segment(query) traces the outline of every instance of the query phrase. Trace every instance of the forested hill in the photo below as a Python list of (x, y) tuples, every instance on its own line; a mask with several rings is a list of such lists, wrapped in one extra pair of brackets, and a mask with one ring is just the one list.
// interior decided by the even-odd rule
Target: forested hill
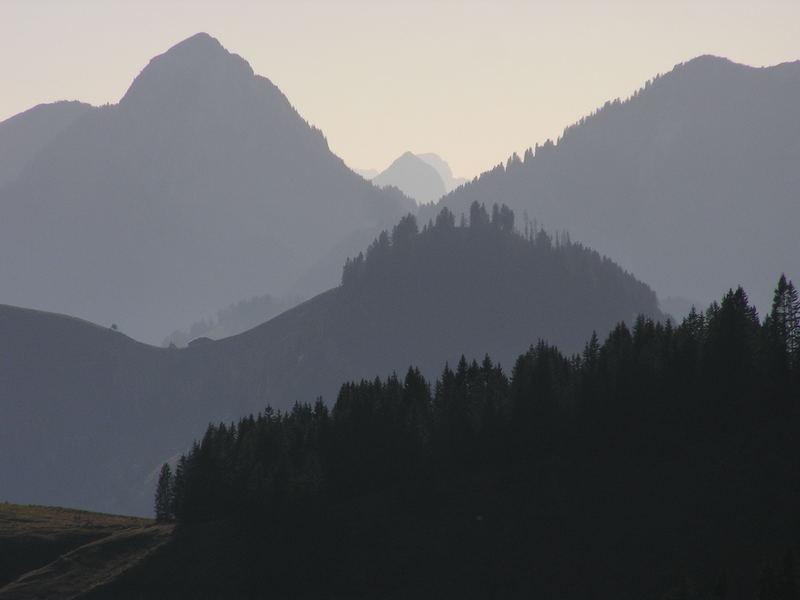
[[(157, 344), (169, 332), (233, 302), (266, 293), (282, 297), (301, 275), (332, 254), (339, 263), (415, 206), (397, 190), (380, 190), (351, 171), (329, 148), (323, 133), (304, 120), (271, 80), (255, 74), (245, 59), (226, 50), (216, 39), (202, 32), (185, 40), (150, 60), (118, 104), (96, 107), (55, 105), (0, 125), (0, 156), (15, 147), (13, 173), (6, 178), (0, 167), (0, 203), (4, 212), (0, 225), (0, 278), (4, 282), (0, 302), (65, 313), (107, 325), (114, 323), (135, 338)], [(307, 298), (336, 284), (337, 273), (315, 272), (305, 278), (302, 293)], [(40, 131), (47, 116), (50, 131), (66, 123), (59, 134), (45, 138)], [(59, 114), (83, 112), (71, 122)]]
[(476, 203), (469, 224), (460, 225), (448, 210), (420, 231), (413, 216), (404, 218), (391, 233), (382, 233), (365, 254), (352, 260), (344, 267), (343, 284), (304, 303), (243, 334), (217, 341), (200, 341), (187, 348), (170, 350), (143, 346), (118, 333), (61, 317), (9, 308), (0, 323), (0, 354), (17, 358), (0, 362), (0, 397), (8, 398), (2, 424), (11, 434), (0, 439), (5, 491), (11, 501), (57, 504), (116, 512), (150, 512), (149, 490), (158, 465), (180, 451), (211, 422), (226, 421), (261, 409), (269, 403), (278, 408), (319, 396), (331, 402), (342, 381), (383, 376), (413, 364), (432, 377), (444, 360), (454, 365), (462, 354), (478, 359), (488, 352), (505, 366), (540, 337), (573, 353), (594, 330), (603, 336), (621, 320), (631, 321), (640, 313), (660, 318), (655, 296), (649, 288), (594, 251), (539, 231), (526, 237), (513, 231), (514, 214), (504, 206), (489, 213)]
[(792, 284), (781, 277), (770, 314), (761, 322), (741, 287), (675, 326), (639, 318), (633, 326), (618, 325), (602, 342), (593, 336), (572, 359), (545, 342), (532, 347), (504, 371), (488, 357), (444, 367), (433, 386), (412, 367), (399, 376), (343, 384), (334, 405), (299, 403), (289, 412), (268, 411), (242, 418), (236, 425), (213, 425), (178, 463), (174, 476), (165, 464), (155, 500), (160, 519), (177, 518), (182, 535), (166, 552), (97, 597), (136, 597), (150, 589), (184, 598), (202, 592), (214, 596), (259, 597), (265, 593), (302, 598), (502, 598), (730, 600), (797, 600), (798, 555), (787, 553), (800, 538), (797, 508), (800, 497), (800, 301)]
[(552, 230), (563, 230), (645, 279), (661, 297), (682, 296), (702, 306), (717, 297), (719, 290), (744, 285), (761, 312), (768, 310), (774, 273), (786, 272), (790, 278), (800, 278), (800, 240), (794, 223), (800, 222), (800, 180), (796, 166), (800, 161), (800, 118), (800, 61), (767, 68), (752, 68), (712, 56), (698, 57), (653, 80), (626, 101), (615, 100), (564, 131), (562, 138), (527, 151), (444, 197), (437, 205), (421, 213), (426, 220), (445, 205), (455, 212), (466, 211), (471, 202), (488, 198), (509, 205), (521, 219), (526, 214)]
[[(545, 339), (572, 353), (579, 350), (590, 331), (607, 332), (620, 321), (632, 322), (638, 314), (661, 318), (655, 294), (641, 282), (598, 253), (568, 239), (556, 239), (542, 229), (523, 235), (515, 231), (515, 215), (508, 207), (494, 205), (490, 212), (476, 202), (470, 208), (467, 221), (457, 226), (455, 215), (447, 209), (420, 230), (414, 217), (405, 217), (390, 233), (382, 233), (366, 252), (345, 264), (340, 295), (356, 299), (363, 307), (368, 303), (379, 311), (369, 317), (384, 329), (386, 338), (395, 340), (392, 351), (398, 359), (399, 353), (431, 375), (443, 359), (454, 363), (462, 352), (473, 357), (488, 352), (505, 365), (513, 361), (517, 353), (538, 339)], [(364, 358), (375, 352), (364, 348)], [(429, 336), (433, 330), (447, 335)], [(375, 364), (372, 372), (380, 372), (380, 364)], [(393, 318), (381, 319), (381, 311)]]

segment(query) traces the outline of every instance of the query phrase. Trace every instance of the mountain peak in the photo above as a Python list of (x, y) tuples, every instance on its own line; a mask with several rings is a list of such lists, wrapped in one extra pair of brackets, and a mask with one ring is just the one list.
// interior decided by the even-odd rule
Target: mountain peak
[(171, 52), (179, 48), (191, 47), (192, 48), (205, 48), (219, 50), (225, 50), (218, 40), (206, 32), (199, 32), (174, 45), (168, 52)]
[(743, 73), (754, 74), (761, 73), (773, 77), (778, 74), (796, 80), (798, 71), (800, 67), (800, 60), (786, 62), (772, 65), (756, 66), (736, 62), (727, 58), (708, 54), (696, 57), (683, 63), (679, 63), (674, 67), (673, 72), (684, 72), (705, 74), (710, 73)]
[(438, 200), (446, 191), (444, 182), (435, 168), (416, 155), (408, 151), (399, 157), (385, 170), (372, 180), (374, 184), (381, 186), (391, 185), (399, 188), (402, 192), (411, 197), (421, 204), (426, 204)]
[(760, 72), (764, 72), (772, 74), (779, 72), (790, 71), (795, 73), (800, 65), (800, 60), (787, 62), (771, 65), (755, 66), (737, 62), (725, 57), (708, 54), (704, 54), (691, 59), (685, 62), (675, 65), (672, 72), (747, 72), (751, 73)]
[(737, 64), (727, 58), (710, 54), (704, 54), (693, 58), (683, 64), (683, 66), (693, 65), (697, 66), (714, 65)]
[(120, 102), (121, 105), (136, 103), (155, 96), (162, 102), (167, 98), (175, 100), (184, 99), (187, 93), (197, 93), (199, 87), (216, 88), (250, 78), (255, 74), (248, 62), (241, 57), (228, 51), (217, 39), (205, 32), (200, 32), (176, 44), (163, 53), (154, 57), (136, 78)]
[(705, 54), (693, 58), (685, 62), (676, 64), (671, 72), (677, 74), (701, 77), (712, 76), (721, 76), (754, 70), (753, 67), (735, 62), (727, 58), (709, 54)]
[(240, 61), (245, 62), (242, 58), (229, 52), (218, 40), (209, 34), (204, 32), (200, 32), (187, 38), (171, 47), (167, 51), (151, 60), (151, 64), (156, 61), (168, 57), (173, 60), (190, 63), (196, 62), (222, 60), (229, 59), (234, 57)]

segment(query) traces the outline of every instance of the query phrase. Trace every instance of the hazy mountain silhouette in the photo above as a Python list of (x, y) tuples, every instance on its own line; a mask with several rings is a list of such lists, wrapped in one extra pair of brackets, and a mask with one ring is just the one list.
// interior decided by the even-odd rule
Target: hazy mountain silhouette
[[(378, 181), (378, 185), (392, 185), (400, 189), (410, 196), (414, 197), (412, 192), (416, 190), (418, 195), (438, 200), (443, 193), (452, 191), (467, 181), (463, 178), (455, 178), (448, 163), (437, 154), (431, 153), (413, 154), (408, 152), (399, 158), (384, 172), (380, 173), (375, 169), (354, 169), (355, 172), (370, 180), (382, 175), (383, 179)], [(438, 182), (431, 175), (429, 171), (421, 166), (414, 158), (419, 159), (436, 170), (444, 187), (444, 192), (442, 192)]]
[(10, 118), (0, 123), (0, 187), (15, 178), (37, 153), (49, 144), (63, 131), (78, 119), (93, 109), (90, 105), (74, 101), (72, 102), (63, 101), (50, 104), (42, 104)]
[(388, 186), (394, 186), (410, 197), (415, 199), (418, 203), (425, 204), (434, 202), (443, 196), (445, 192), (445, 185), (437, 170), (425, 161), (410, 152), (406, 152), (391, 164), (388, 168), (372, 179), (373, 184), (383, 187)]
[(366, 179), (371, 180), (379, 174), (378, 170), (372, 168), (366, 169), (353, 168), (353, 171), (360, 175)]
[(434, 153), (416, 154), (416, 156), (435, 168), (439, 174), (445, 186), (446, 191), (449, 192), (468, 181), (464, 178), (455, 178), (448, 163), (438, 155)]
[[(4, 217), (0, 225), (0, 276), (4, 282), (2, 302), (70, 313), (108, 325), (114, 323), (138, 338), (160, 343), (165, 331), (189, 323), (186, 315), (210, 314), (224, 305), (265, 292), (282, 296), (297, 278), (356, 230), (376, 231), (391, 224), (413, 204), (398, 192), (379, 190), (351, 171), (330, 151), (323, 134), (301, 118), (283, 94), (268, 79), (255, 75), (246, 60), (227, 51), (208, 34), (197, 34), (153, 59), (135, 80), (119, 104), (95, 109), (71, 124), (30, 160), (18, 177), (0, 189)], [(329, 287), (336, 274), (311, 285), (315, 293)], [(344, 248), (338, 262), (355, 249)]]
[(259, 325), (300, 303), (301, 299), (297, 297), (276, 298), (267, 294), (238, 302), (218, 311), (214, 318), (197, 320), (186, 331), (176, 330), (164, 339), (161, 345), (167, 347), (172, 344), (182, 348), (196, 338), (205, 337), (215, 340), (236, 335)]
[[(752, 68), (715, 57), (702, 55), (653, 80), (626, 101), (611, 101), (594, 114), (567, 128), (556, 144), (549, 142), (486, 173), (477, 180), (445, 197), (440, 204), (462, 212), (473, 200), (494, 199), (554, 230), (567, 229), (572, 235), (646, 279), (660, 295), (685, 297), (704, 305), (722, 290), (741, 284), (754, 293), (753, 300), (762, 312), (768, 307), (773, 274), (786, 271), (788, 277), (800, 278), (800, 240), (796, 225), (800, 220), (800, 143), (800, 120), (796, 117), (800, 96), (800, 61), (767, 68)], [(427, 219), (438, 207), (422, 212)]]
[(184, 350), (149, 347), (109, 329), (64, 316), (0, 306), (0, 397), (4, 398), (4, 414), (0, 424), (0, 477), (8, 501), (65, 505), (119, 512), (150, 513), (153, 480), (162, 461), (180, 452), (213, 421), (227, 421), (267, 406), (286, 409), (295, 401), (332, 400), (341, 382), (384, 375), (413, 363), (432, 377), (446, 360), (454, 364), (462, 354), (480, 359), (486, 351), (506, 367), (541, 336), (570, 352), (579, 350), (594, 329), (602, 336), (617, 323), (643, 313), (660, 317), (654, 292), (608, 260), (580, 245), (554, 241), (542, 231), (530, 240), (512, 232), (513, 215), (508, 210), (496, 211), (493, 217), (476, 208), (470, 226), (458, 227), (452, 214), (439, 214), (436, 224), (418, 233), (412, 217), (404, 218), (391, 236), (382, 234), (364, 255), (346, 263), (343, 285), (322, 294), (243, 334), (217, 341), (192, 344)]

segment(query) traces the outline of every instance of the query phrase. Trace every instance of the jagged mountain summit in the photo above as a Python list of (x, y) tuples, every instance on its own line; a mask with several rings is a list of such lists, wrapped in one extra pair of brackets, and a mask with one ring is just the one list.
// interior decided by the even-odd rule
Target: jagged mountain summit
[(492, 198), (509, 205), (521, 216), (555, 230), (568, 230), (573, 236), (646, 279), (660, 295), (688, 298), (705, 306), (722, 290), (741, 284), (754, 292), (753, 300), (762, 312), (769, 306), (771, 283), (776, 272), (800, 279), (800, 240), (796, 225), (800, 220), (800, 118), (800, 61), (766, 68), (752, 68), (713, 56), (703, 56), (682, 64), (652, 81), (626, 101), (615, 100), (568, 128), (556, 144), (549, 141), (498, 167), (442, 199), (440, 205), (422, 212), (426, 219), (443, 205), (456, 212), (465, 211), (472, 201)]
[[(114, 323), (135, 337), (158, 343), (166, 332), (238, 300), (267, 292), (286, 295), (296, 280), (322, 258), (338, 253), (339, 263), (361, 245), (342, 245), (342, 240), (361, 240), (394, 223), (414, 203), (395, 190), (379, 190), (347, 168), (331, 151), (322, 133), (307, 123), (268, 79), (254, 74), (249, 64), (206, 34), (197, 34), (154, 58), (134, 81), (119, 104), (90, 109), (33, 153), (15, 177), (0, 187), (0, 202), (4, 215), (0, 228), (0, 277), (5, 283), (0, 302), (68, 313), (107, 325)], [(317, 293), (336, 283), (335, 273), (317, 273), (304, 281), (304, 294)], [(10, 123), (0, 124), (0, 149), (7, 143), (3, 135)]]
[(445, 184), (437, 169), (421, 158), (410, 152), (406, 152), (393, 162), (389, 167), (372, 179), (373, 184), (383, 187), (388, 186), (394, 186), (410, 197), (415, 199), (419, 204), (426, 204), (435, 202), (445, 194), (446, 189)]
[(384, 231), (366, 251), (346, 263), (341, 284), (240, 335), (178, 349), (157, 348), (139, 343), (118, 332), (69, 317), (0, 305), (0, 396), (4, 401), (0, 430), (0, 478), (4, 483), (4, 499), (23, 503), (54, 504), (132, 514), (149, 514), (154, 481), (161, 463), (180, 452), (212, 422), (227, 421), (265, 408), (288, 409), (297, 401), (334, 400), (341, 382), (386, 375), (415, 365), (432, 377), (446, 360), (455, 365), (462, 354), (480, 360), (486, 351), (508, 369), (517, 355), (542, 338), (570, 352), (580, 351), (594, 329), (602, 336), (621, 321), (631, 321), (639, 312), (661, 318), (654, 292), (609, 260), (577, 244), (554, 240), (542, 230), (527, 238), (513, 232), (514, 214), (504, 207), (489, 213), (475, 206), (468, 226), (457, 226), (454, 214), (443, 210), (432, 225), (419, 231), (413, 216), (403, 218), (390, 235)]

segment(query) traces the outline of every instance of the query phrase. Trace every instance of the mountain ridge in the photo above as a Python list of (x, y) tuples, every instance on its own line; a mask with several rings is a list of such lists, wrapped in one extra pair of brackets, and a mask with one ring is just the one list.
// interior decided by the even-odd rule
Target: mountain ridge
[(46, 104), (40, 104), (0, 122), (0, 187), (14, 179), (37, 153), (78, 119), (95, 108), (88, 104), (76, 101), (62, 101)]
[[(229, 52), (205, 33), (178, 44), (152, 60), (136, 78), (120, 103), (94, 109), (33, 156), (21, 175), (0, 188), (0, 197), (7, 217), (0, 225), (0, 252), (10, 258), (0, 266), (0, 276), (11, 283), (5, 290), (1, 302), (72, 314), (105, 324), (117, 323), (121, 329), (154, 344), (183, 323), (186, 315), (206, 315), (237, 300), (267, 293), (284, 296), (319, 261), (332, 255), (338, 263), (358, 248), (339, 245), (358, 231), (377, 233), (414, 205), (398, 191), (377, 189), (347, 168), (342, 160), (331, 153), (324, 135), (300, 116), (283, 93), (266, 78), (255, 75), (245, 60)], [(302, 295), (309, 296), (335, 284), (337, 273), (317, 272), (305, 280)]]
[(796, 199), (800, 184), (794, 165), (800, 160), (800, 128), (795, 117), (800, 94), (800, 61), (761, 68), (742, 65), (718, 57), (704, 56), (675, 66), (672, 70), (649, 81), (627, 99), (608, 101), (600, 109), (566, 127), (559, 138), (527, 150), (522, 158), (514, 154), (505, 162), (444, 197), (436, 206), (422, 207), (419, 215), (426, 220), (443, 206), (463, 213), (472, 201), (490, 197), (507, 204), (530, 222), (537, 221), (552, 230), (564, 230), (648, 280), (660, 295), (690, 298), (701, 305), (711, 301), (719, 290), (742, 284), (756, 291), (753, 300), (763, 313), (770, 305), (771, 274), (784, 271), (795, 279), (797, 266), (788, 257), (800, 254), (800, 247), (788, 224), (800, 218)]

